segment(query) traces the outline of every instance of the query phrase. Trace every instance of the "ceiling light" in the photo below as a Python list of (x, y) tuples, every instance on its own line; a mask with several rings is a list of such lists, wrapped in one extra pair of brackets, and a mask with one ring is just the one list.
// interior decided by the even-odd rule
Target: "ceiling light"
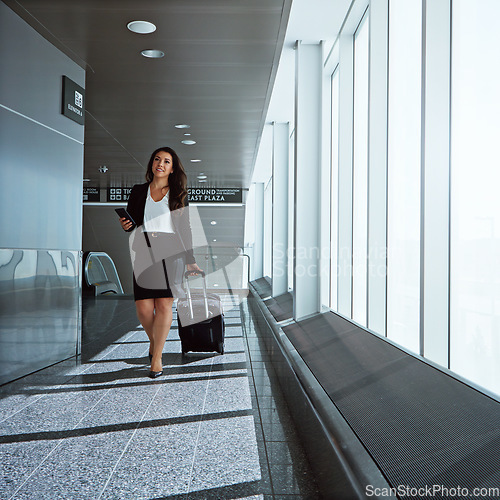
[(186, 129), (190, 128), (190, 125), (186, 124), (177, 124), (176, 123), (175, 128), (182, 129)]
[(213, 242), (216, 242), (217, 240), (218, 239), (213, 239)]
[(132, 21), (127, 24), (127, 28), (131, 31), (135, 33), (144, 34), (152, 33), (156, 30), (156, 26), (152, 23), (147, 21)]
[(211, 225), (215, 225), (218, 223), (214, 220), (212, 220), (211, 223)]
[(194, 163), (201, 162), (201, 160), (199, 159), (191, 159), (190, 161)]
[(91, 181), (91, 179), (87, 179), (85, 178), (84, 177), (83, 182), (87, 182)]
[(198, 178), (198, 182), (203, 183), (207, 182), (207, 180), (199, 179)]
[(141, 51), (141, 53), (144, 57), (151, 58), (160, 58), (164, 57), (165, 53), (161, 51), (156, 49), (147, 49), (149, 50), (145, 50)]
[(213, 284), (214, 287), (218, 287), (219, 285), (216, 283)]
[(183, 140), (180, 142), (187, 145), (191, 145), (196, 144), (196, 141), (192, 140)]
[(189, 133), (184, 133), (184, 136), (191, 136), (191, 134)]

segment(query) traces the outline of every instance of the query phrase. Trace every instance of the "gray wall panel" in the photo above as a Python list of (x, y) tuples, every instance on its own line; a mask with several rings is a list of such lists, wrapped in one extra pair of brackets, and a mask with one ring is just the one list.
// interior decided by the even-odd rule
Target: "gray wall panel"
[(77, 250), (81, 248), (82, 202), (83, 156), (83, 145), (79, 143), (0, 107), (0, 183), (2, 191), (0, 198), (0, 213), (4, 214), (0, 242), (0, 247), (9, 248), (62, 249)]
[(85, 87), (85, 71), (53, 46), (4, 4), (0, 2), (0, 62), (1, 66), (0, 87), (0, 104), (7, 107), (72, 137), (84, 143), (84, 128), (61, 114), (62, 75), (66, 75), (82, 87)]
[(61, 115), (61, 99), (62, 75), (67, 75), (83, 87), (85, 75), (83, 70), (39, 35), (4, 4), (0, 3), (0, 212), (3, 222), (0, 237), (0, 384), (4, 383), (74, 355), (78, 352), (81, 335), (81, 263), (83, 149), (84, 127)]

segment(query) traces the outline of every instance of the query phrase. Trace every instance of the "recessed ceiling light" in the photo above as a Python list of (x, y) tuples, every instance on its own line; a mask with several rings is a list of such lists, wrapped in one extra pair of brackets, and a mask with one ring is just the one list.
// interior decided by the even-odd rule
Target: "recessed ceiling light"
[(213, 239), (213, 242), (216, 242), (217, 240), (218, 239)]
[(177, 124), (176, 123), (175, 128), (184, 129), (186, 129), (190, 128), (190, 125), (186, 124)]
[(191, 145), (196, 144), (196, 141), (192, 140), (183, 140), (180, 142), (187, 145)]
[(164, 57), (165, 53), (161, 51), (156, 49), (147, 49), (149, 50), (145, 50), (141, 51), (141, 53), (144, 57), (151, 58), (160, 58)]
[(84, 177), (83, 182), (87, 182), (91, 181), (91, 179), (87, 179), (85, 178)]
[(184, 136), (191, 136), (191, 134), (189, 133), (184, 133)]
[(215, 282), (213, 286), (216, 287), (220, 286), (216, 283)]
[(201, 174), (196, 177), (200, 180), (205, 179), (207, 179), (207, 176), (205, 175), (201, 175)]
[(190, 161), (194, 163), (197, 163), (202, 161), (199, 159), (191, 159)]
[(217, 223), (217, 221), (213, 220), (211, 221), (211, 225), (216, 225)]
[(130, 31), (141, 34), (146, 34), (154, 32), (156, 30), (156, 26), (152, 23), (147, 21), (132, 21), (127, 24), (127, 27)]
[(207, 182), (207, 180), (199, 179), (198, 182), (203, 183)]

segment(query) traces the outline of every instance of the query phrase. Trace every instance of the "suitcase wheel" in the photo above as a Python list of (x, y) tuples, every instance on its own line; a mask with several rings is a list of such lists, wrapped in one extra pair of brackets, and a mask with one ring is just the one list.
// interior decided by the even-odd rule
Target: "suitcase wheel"
[(219, 342), (218, 344), (218, 348), (217, 353), (218, 351), (221, 355), (224, 354), (224, 346), (223, 342)]

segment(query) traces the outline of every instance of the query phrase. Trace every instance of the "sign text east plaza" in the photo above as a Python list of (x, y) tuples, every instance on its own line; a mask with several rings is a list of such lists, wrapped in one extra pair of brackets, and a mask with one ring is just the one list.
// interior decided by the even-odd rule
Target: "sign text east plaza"
[(188, 191), (189, 202), (208, 203), (242, 203), (242, 188), (189, 188)]

